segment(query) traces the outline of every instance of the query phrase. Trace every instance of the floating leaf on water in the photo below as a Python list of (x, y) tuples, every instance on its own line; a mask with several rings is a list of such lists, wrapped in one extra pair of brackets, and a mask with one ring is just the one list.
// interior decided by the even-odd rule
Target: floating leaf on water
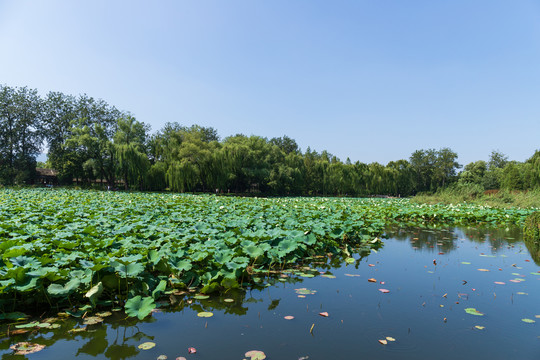
[(532, 272), (529, 274), (540, 276), (540, 273), (538, 272)]
[(188, 360), (184, 357), (178, 357), (174, 360)]
[(483, 326), (476, 325), (475, 328), (481, 330), (485, 329), (485, 327)]
[(328, 312), (320, 312), (319, 315), (324, 317), (328, 317), (329, 316)]
[(157, 360), (166, 360), (169, 358), (165, 355), (161, 355), (157, 357)]
[(296, 297), (300, 298), (304, 298), (307, 296), (303, 295), (299, 295)]
[(45, 345), (27, 342), (20, 342), (10, 346), (11, 350), (15, 351), (15, 355), (25, 355), (34, 353), (43, 350), (45, 347)]
[(477, 269), (478, 271), (485, 272), (489, 272), (490, 270), (489, 269), (485, 269), (481, 268), (482, 269)]
[(283, 319), (290, 320), (294, 319), (294, 316), (288, 315), (283, 317), (285, 318)]
[(322, 277), (334, 279), (337, 277), (331, 274), (324, 274), (320, 276)]
[(377, 341), (379, 342), (379, 343), (383, 345), (387, 345), (387, 340), (385, 339), (381, 339)]
[(94, 325), (100, 323), (104, 321), (104, 319), (98, 316), (91, 316), (85, 318), (83, 324), (86, 325)]
[(103, 311), (105, 312), (100, 312), (96, 313), (96, 316), (102, 317), (102, 318), (111, 316), (112, 314), (112, 312), (108, 311)]
[(192, 298), (199, 300), (204, 300), (209, 298), (209, 296), (207, 295), (198, 294), (200, 295), (196, 295)]
[(522, 292), (518, 292), (515, 294), (522, 295), (528, 295), (528, 293)]
[(299, 273), (301, 274), (297, 274), (300, 276), (306, 278), (313, 278), (315, 275), (308, 273)]
[(345, 274), (345, 276), (352, 277), (359, 277), (362, 275), (356, 274)]
[(462, 262), (460, 263), (462, 264), (469, 265), (472, 263), (468, 262), (464, 262), (466, 261)]
[(212, 317), (213, 315), (213, 313), (211, 312), (200, 312), (196, 315), (199, 317), (208, 318), (208, 317)]
[(266, 356), (264, 352), (256, 350), (252, 350), (245, 353), (245, 357), (249, 358), (252, 360), (262, 360), (266, 359)]
[(347, 264), (353, 264), (355, 261), (355, 259), (350, 257), (348, 258), (346, 258), (345, 261)]
[(234, 302), (234, 299), (229, 298), (225, 298), (223, 301), (227, 303), (231, 303)]
[(316, 291), (315, 290), (311, 290), (306, 288), (301, 288), (299, 289), (295, 289), (295, 291), (297, 294), (304, 295), (311, 295), (316, 293)]
[(391, 342), (395, 341), (395, 338), (391, 337), (386, 337), (387, 342), (388, 341), (393, 341)]
[(391, 292), (387, 289), (384, 289), (382, 288), (377, 290), (381, 291), (380, 292), (384, 293), (388, 293)]
[(138, 344), (138, 348), (142, 350), (148, 350), (153, 348), (157, 345), (153, 342), (145, 342), (139, 345)]
[(540, 318), (540, 315), (535, 315), (536, 318)]
[(496, 281), (493, 283), (500, 285), (505, 285), (505, 282)]
[(17, 325), (15, 327), (19, 329), (30, 328), (34, 328), (39, 326), (40, 324), (39, 322), (35, 321), (30, 323)]
[(10, 331), (10, 335), (17, 335), (24, 334), (30, 332), (30, 330), (26, 329), (17, 329)]
[(535, 323), (536, 321), (532, 319), (527, 318), (524, 318), (520, 320), (526, 323)]
[(479, 316), (483, 316), (484, 314), (480, 312), (479, 312), (474, 308), (466, 308), (465, 311), (469, 314)]
[(76, 328), (70, 330), (67, 332), (74, 333), (83, 332), (87, 330), (87, 328), (85, 325), (84, 327)]
[(56, 329), (61, 327), (61, 325), (59, 324), (54, 323), (56, 324), (49, 324), (48, 326), (44, 326), (44, 328), (51, 329)]
[(374, 278), (370, 278), (369, 280), (368, 278), (368, 282), (372, 282), (375, 283), (378, 281)]

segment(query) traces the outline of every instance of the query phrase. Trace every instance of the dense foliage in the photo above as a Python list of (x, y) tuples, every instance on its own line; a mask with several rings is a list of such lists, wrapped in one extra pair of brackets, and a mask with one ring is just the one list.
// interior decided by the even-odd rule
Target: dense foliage
[(540, 187), (540, 151), (525, 162), (509, 161), (504, 154), (493, 151), (488, 162), (479, 161), (468, 164), (459, 174), (458, 155), (449, 148), (417, 150), (406, 160), (391, 161), (387, 164), (342, 161), (327, 151), (317, 152), (308, 147), (303, 153), (294, 140), (286, 136), (270, 139), (239, 134), (221, 139), (215, 129), (194, 125), (189, 127), (170, 122), (157, 132), (150, 134), (150, 127), (101, 100), (83, 95), (76, 97), (54, 91), (41, 98), (36, 90), (0, 86), (0, 185), (29, 184), (35, 181), (36, 156), (46, 143), (48, 161), (43, 166), (57, 170), (60, 183), (115, 187), (144, 190), (171, 190), (177, 192), (213, 192), (250, 193), (276, 195), (320, 195), (359, 196), (380, 195), (407, 196), (422, 192), (432, 192), (452, 186), (464, 186), (479, 193), (491, 189), (527, 190)]
[(540, 212), (534, 212), (526, 218), (524, 225), (524, 236), (525, 238), (533, 241), (540, 242)]
[(35, 90), (0, 86), (0, 132), (4, 141), (0, 142), (0, 184), (30, 184), (34, 178), (35, 159), (43, 143), (47, 144), (48, 160), (44, 166), (57, 170), (60, 182), (66, 184), (77, 183), (87, 185), (98, 183), (109, 186), (148, 190), (170, 190), (180, 192), (214, 192), (255, 193), (281, 195), (341, 195), (360, 196), (381, 194), (400, 196), (413, 194), (418, 191), (432, 190), (456, 180), (457, 155), (449, 149), (416, 151), (408, 160), (392, 161), (385, 166), (378, 163), (344, 162), (326, 151), (319, 152), (308, 149), (302, 152), (295, 141), (287, 136), (269, 139), (257, 136), (234, 135), (221, 140), (215, 129), (197, 126), (186, 127), (176, 123), (168, 124), (150, 136), (150, 127), (102, 101), (84, 95), (77, 97), (54, 92), (41, 99)]
[(423, 224), (442, 221), (455, 224), (482, 223), (496, 224), (521, 223), (531, 211), (518, 209), (510, 210), (470, 206), (414, 205), (405, 199), (249, 198), (163, 194), (126, 193), (43, 189), (39, 190), (4, 190), (0, 191), (0, 292), (0, 300), (3, 311), (50, 302), (61, 306), (70, 304), (109, 305), (126, 303), (126, 308), (131, 315), (143, 308), (152, 310), (154, 302), (163, 292), (174, 288), (199, 287), (205, 293), (223, 289), (248, 286), (260, 276), (274, 270), (300, 263), (310, 257), (328, 253), (349, 256), (353, 253), (364, 253), (381, 244), (377, 238), (388, 224)]

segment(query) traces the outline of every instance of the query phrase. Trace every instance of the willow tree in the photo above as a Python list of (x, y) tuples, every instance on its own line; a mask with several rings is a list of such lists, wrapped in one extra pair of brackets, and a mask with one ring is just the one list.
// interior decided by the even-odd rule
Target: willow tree
[(132, 185), (138, 185), (141, 190), (144, 186), (146, 175), (150, 167), (150, 163), (147, 155), (145, 149), (149, 127), (143, 123), (136, 120), (133, 116), (128, 115), (117, 119), (118, 128), (114, 136), (114, 144), (118, 173), (124, 181), (124, 186), (127, 191)]

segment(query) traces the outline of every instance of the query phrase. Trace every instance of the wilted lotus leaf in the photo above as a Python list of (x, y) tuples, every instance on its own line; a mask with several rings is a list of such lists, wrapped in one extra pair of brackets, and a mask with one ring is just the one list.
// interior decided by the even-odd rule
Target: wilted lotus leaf
[(77, 328), (72, 329), (67, 332), (73, 333), (82, 332), (87, 330), (87, 329), (86, 325), (85, 327)]
[(15, 351), (15, 355), (24, 355), (34, 353), (43, 350), (45, 347), (45, 345), (38, 344), (27, 342), (20, 342), (10, 346), (10, 349)]
[(94, 325), (103, 322), (104, 320), (103, 318), (96, 316), (91, 316), (86, 318), (85, 317), (83, 324), (86, 325)]
[(101, 318), (107, 317), (112, 315), (113, 314), (109, 311), (103, 311), (105, 312), (100, 312), (96, 313), (96, 316), (103, 317)]
[(251, 359), (252, 360), (262, 360), (266, 359), (266, 355), (261, 351), (253, 350), (245, 353), (245, 356)]

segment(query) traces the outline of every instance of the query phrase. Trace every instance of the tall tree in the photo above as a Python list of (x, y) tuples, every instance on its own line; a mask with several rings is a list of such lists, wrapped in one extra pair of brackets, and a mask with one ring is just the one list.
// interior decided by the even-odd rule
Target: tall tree
[(114, 145), (115, 153), (118, 164), (118, 171), (124, 182), (124, 186), (126, 190), (130, 188), (130, 185), (138, 185), (141, 191), (144, 187), (146, 175), (150, 167), (150, 163), (146, 151), (146, 146), (148, 137), (149, 127), (143, 123), (137, 121), (132, 115), (127, 115), (117, 120), (117, 130), (114, 136)]
[(0, 85), (0, 181), (6, 184), (24, 184), (33, 181), (37, 156), (41, 150), (43, 138), (42, 109), (42, 102), (38, 95), (36, 90), (28, 89), (27, 87), (15, 88)]

